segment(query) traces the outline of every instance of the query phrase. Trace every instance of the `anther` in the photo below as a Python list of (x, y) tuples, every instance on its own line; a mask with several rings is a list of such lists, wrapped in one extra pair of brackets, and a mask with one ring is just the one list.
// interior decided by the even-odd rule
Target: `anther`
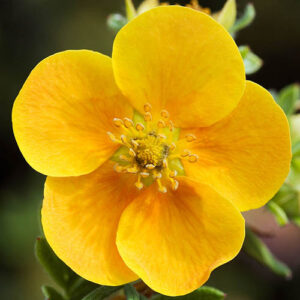
[(138, 149), (136, 148), (140, 145), (139, 144), (136, 140), (132, 139), (131, 142), (135, 149)]
[(155, 168), (155, 165), (151, 164), (147, 164), (145, 167), (149, 170), (151, 170)]
[(172, 180), (172, 188), (174, 191), (178, 189), (179, 183), (177, 180)]
[(114, 170), (118, 173), (123, 173), (125, 171), (124, 167), (117, 164), (114, 165)]
[(185, 137), (187, 142), (192, 142), (196, 140), (196, 136), (193, 134), (187, 134)]
[(157, 134), (157, 136), (161, 139), (166, 139), (167, 137), (163, 134)]
[(174, 151), (176, 148), (176, 144), (173, 142), (172, 142), (169, 147), (171, 151)]
[(141, 177), (145, 178), (149, 176), (151, 174), (147, 172), (142, 172), (140, 173)]
[(144, 119), (147, 123), (148, 122), (152, 121), (152, 114), (150, 112), (146, 112), (144, 115)]
[(118, 118), (114, 118), (113, 121), (114, 125), (117, 127), (119, 127), (123, 125), (124, 124), (123, 120), (122, 120)]
[(112, 141), (114, 142), (118, 142), (118, 140), (115, 136), (115, 135), (110, 132), (107, 132), (107, 134)]
[(197, 156), (199, 155), (193, 154), (188, 156), (188, 161), (192, 163), (193, 163), (197, 162), (199, 157)]
[(161, 112), (161, 116), (166, 119), (170, 118), (169, 117), (169, 112), (166, 110), (162, 110)]
[(127, 139), (125, 135), (121, 135), (120, 138), (123, 144), (127, 144)]
[(143, 184), (141, 181), (141, 176), (139, 173), (138, 178), (138, 179), (136, 183), (135, 184), (135, 185), (140, 191), (142, 189), (144, 185)]
[(143, 183), (139, 181), (138, 180), (135, 184), (136, 188), (138, 188), (140, 190), (144, 187)]
[(131, 157), (135, 157), (136, 155), (135, 151), (131, 148), (129, 150), (129, 154)]
[(157, 123), (158, 128), (165, 128), (166, 126), (166, 124), (164, 120), (160, 119)]
[(146, 103), (144, 106), (144, 111), (146, 112), (150, 112), (152, 108), (151, 104), (150, 103)]
[(163, 167), (166, 168), (168, 167), (168, 163), (167, 159), (164, 159), (163, 162)]
[(167, 192), (167, 188), (164, 186), (162, 184), (160, 179), (158, 179), (156, 180), (158, 184), (158, 188), (159, 192), (166, 193)]
[(175, 170), (170, 170), (169, 175), (169, 177), (173, 178), (177, 176), (177, 171)]
[(192, 154), (191, 153), (189, 150), (186, 149), (185, 148), (181, 154), (181, 157), (186, 157)]
[(127, 168), (127, 172), (130, 173), (134, 174), (138, 173), (138, 170), (136, 166), (131, 167)]
[(137, 123), (136, 126), (136, 130), (139, 131), (143, 131), (145, 127), (144, 126), (142, 123)]
[(174, 125), (172, 121), (170, 119), (168, 122), (168, 127), (170, 131), (173, 131), (174, 127)]
[(154, 179), (158, 179), (162, 178), (162, 174), (159, 172), (153, 172), (153, 175), (152, 175)]
[(123, 154), (122, 153), (119, 157), (120, 159), (124, 161), (129, 161), (127, 162), (131, 161), (131, 159), (125, 155)]
[(124, 124), (126, 128), (130, 128), (130, 127), (134, 126), (134, 124), (132, 120), (128, 118), (125, 117), (124, 120)]

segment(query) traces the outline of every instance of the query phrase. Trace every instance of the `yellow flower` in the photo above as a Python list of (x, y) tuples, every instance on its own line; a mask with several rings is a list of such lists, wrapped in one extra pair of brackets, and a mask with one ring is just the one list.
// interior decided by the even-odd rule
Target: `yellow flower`
[(114, 42), (112, 59), (96, 52), (85, 50), (61, 52), (47, 58), (37, 65), (28, 77), (15, 102), (12, 116), (15, 137), (25, 158), (34, 169), (47, 175), (42, 213), (42, 224), (46, 238), (57, 255), (78, 274), (91, 281), (106, 285), (120, 285), (140, 278), (154, 290), (167, 295), (182, 295), (196, 289), (207, 280), (212, 270), (234, 258), (241, 248), (244, 237), (244, 220), (240, 212), (264, 205), (280, 187), (288, 173), (291, 154), (288, 123), (285, 116), (268, 91), (256, 84), (245, 79), (243, 62), (236, 45), (226, 30), (208, 15), (188, 8), (177, 6), (166, 6), (152, 9), (131, 21), (119, 32)]

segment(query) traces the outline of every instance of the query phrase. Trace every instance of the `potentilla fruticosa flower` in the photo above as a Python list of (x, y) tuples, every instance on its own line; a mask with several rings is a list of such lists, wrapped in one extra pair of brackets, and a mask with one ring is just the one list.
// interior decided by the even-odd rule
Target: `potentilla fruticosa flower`
[(208, 15), (189, 8), (177, 6), (164, 6), (150, 10), (131, 21), (118, 33), (114, 42), (112, 58), (87, 50), (74, 50), (57, 53), (43, 60), (31, 72), (15, 101), (12, 118), (15, 137), (22, 153), (30, 165), (39, 172), (47, 175), (42, 212), (42, 224), (46, 238), (56, 254), (77, 273), (88, 280), (105, 285), (120, 285), (140, 278), (155, 291), (168, 295), (180, 295), (188, 293), (205, 283), (212, 270), (234, 258), (240, 250), (244, 237), (244, 220), (240, 212), (262, 206), (275, 194), (288, 174), (291, 155), (288, 122), (283, 112), (266, 89), (245, 79), (244, 65), (236, 44), (226, 30)]

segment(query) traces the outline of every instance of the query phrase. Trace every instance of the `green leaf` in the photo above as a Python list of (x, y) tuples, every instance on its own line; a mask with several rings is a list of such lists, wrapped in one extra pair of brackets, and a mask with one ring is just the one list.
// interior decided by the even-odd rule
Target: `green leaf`
[[(299, 146), (296, 146), (297, 142), (300, 142), (300, 114), (293, 114), (288, 118), (290, 125), (290, 131), (291, 135), (292, 145), (293, 148), (297, 148)], [(300, 102), (300, 100), (297, 100), (295, 105), (295, 109), (296, 111), (299, 106)], [(293, 149), (293, 155), (298, 156), (295, 150), (297, 149)]]
[[(298, 216), (300, 215), (300, 210), (299, 195), (298, 191), (294, 188), (292, 184), (284, 184), (273, 198), (272, 202), (276, 203), (285, 213), (288, 217), (289, 219), (293, 217)], [(298, 178), (298, 176), (296, 176), (294, 168), (292, 167), (289, 175), (288, 180), (292, 182)]]
[(50, 247), (45, 238), (41, 237), (36, 240), (35, 249), (35, 253), (37, 258), (41, 264), (54, 281), (61, 287), (65, 290), (68, 290), (68, 288), (77, 277), (79, 276), (75, 273), (65, 264), (58, 258)]
[(235, 22), (236, 18), (236, 11), (237, 13), (236, 5), (236, 1), (234, 0), (227, 0), (225, 4), (219, 14), (218, 13), (217, 21), (221, 24), (228, 30), (232, 27)]
[(299, 227), (300, 227), (300, 216), (292, 218), (292, 222)]
[(283, 109), (287, 116), (290, 116), (294, 111), (296, 102), (300, 97), (300, 88), (298, 84), (292, 84), (282, 89), (279, 94), (277, 98), (277, 102), (281, 107)]
[(253, 4), (249, 3), (247, 5), (243, 14), (242, 17), (238, 18), (233, 26), (231, 27), (230, 32), (233, 34), (248, 26), (252, 23), (254, 19), (256, 14), (255, 9)]
[(298, 141), (292, 145), (292, 153), (293, 157), (300, 156), (300, 141)]
[[(183, 296), (179, 296), (175, 299), (182, 300), (222, 300), (225, 298), (226, 294), (225, 294), (221, 291), (211, 287), (205, 286), (203, 286), (191, 293)], [(152, 298), (154, 300), (170, 300), (175, 298), (171, 297), (162, 295), (159, 295)]]
[(268, 208), (274, 216), (277, 222), (280, 226), (283, 226), (289, 223), (288, 217), (287, 216), (284, 210), (275, 202), (271, 200), (267, 205)]
[(123, 287), (124, 286), (101, 286), (97, 288), (81, 299), (84, 300), (101, 300), (107, 297), (113, 293), (117, 291)]
[(123, 16), (123, 15), (116, 13), (109, 15), (107, 19), (107, 25), (110, 29), (116, 33), (117, 32), (125, 25), (126, 25), (127, 21), (126, 17)]
[(127, 300), (146, 300), (147, 298), (137, 292), (135, 288), (130, 284), (128, 284), (124, 286), (124, 290), (125, 294)]
[(52, 287), (44, 285), (41, 287), (43, 295), (45, 296), (45, 300), (64, 300), (64, 297)]
[(129, 284), (128, 284), (124, 286), (124, 290), (125, 294), (127, 300), (140, 300), (139, 294), (133, 286)]
[(132, 2), (132, 0), (125, 0), (126, 12), (127, 20), (130, 21), (134, 18), (135, 18), (137, 14), (136, 11), (136, 10)]
[(266, 266), (275, 273), (286, 278), (290, 278), (292, 274), (291, 270), (288, 267), (288, 266), (276, 259), (265, 244), (248, 228), (246, 230), (246, 235), (243, 247), (244, 251), (248, 254), (254, 258), (259, 262)]
[(248, 46), (240, 46), (239, 49), (240, 52), (244, 62), (245, 70), (246, 74), (250, 75), (256, 72), (262, 67), (263, 63), (263, 62), (258, 56), (254, 54)]
[(69, 293), (71, 300), (81, 300), (84, 296), (88, 294), (97, 288), (99, 285), (95, 283), (88, 281), (80, 277), (78, 277), (78, 279), (74, 281), (74, 282), (69, 288)]

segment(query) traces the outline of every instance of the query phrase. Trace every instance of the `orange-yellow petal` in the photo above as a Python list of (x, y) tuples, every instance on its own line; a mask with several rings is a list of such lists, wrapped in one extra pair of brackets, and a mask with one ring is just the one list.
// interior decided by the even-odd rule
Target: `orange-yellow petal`
[(119, 174), (113, 171), (112, 162), (108, 162), (92, 173), (78, 177), (62, 178), (56, 178), (48, 177), (45, 186), (45, 192), (42, 213), (42, 223), (44, 232), (48, 242), (56, 254), (61, 259), (78, 274), (88, 280), (105, 285), (120, 285), (137, 279), (137, 277), (124, 263), (118, 252), (115, 241), (117, 228), (120, 217), (124, 209), (128, 204), (134, 192), (130, 188), (135, 186), (125, 174)]
[(135, 108), (141, 111), (145, 102), (150, 102), (156, 113), (162, 109), (167, 109), (178, 127), (186, 127), (207, 126), (219, 120), (228, 114), (235, 108), (243, 93), (245, 86), (245, 77), (243, 61), (235, 43), (227, 31), (208, 15), (189, 8), (178, 6), (162, 6), (146, 12), (133, 20), (120, 30), (116, 37), (113, 48), (113, 68), (117, 84)]
[(206, 281), (213, 269), (235, 257), (241, 248), (244, 237), (244, 221), (239, 211), (229, 201), (225, 200), (208, 187), (200, 184), (193, 184), (189, 181), (182, 179), (177, 192), (169, 191), (165, 194), (158, 192), (156, 186), (152, 186), (139, 195), (124, 211), (121, 217), (117, 233), (117, 246), (121, 256), (125, 262), (149, 287), (158, 292), (166, 295), (175, 296), (186, 294), (196, 289)]
[(88, 173), (94, 170), (102, 163), (111, 156), (116, 149), (116, 144), (110, 141), (106, 133), (114, 127), (112, 121), (114, 117), (131, 116), (132, 112), (130, 107), (124, 99), (116, 86), (113, 75), (111, 59), (99, 53), (85, 50), (74, 50), (57, 53), (45, 59), (34, 68), (22, 88), (15, 102), (12, 116), (14, 133), (21, 151), (25, 158), (32, 167), (41, 173), (52, 176), (76, 176)]
[(185, 131), (194, 133), (198, 138), (192, 145), (191, 150), (199, 156), (198, 162), (193, 164), (183, 161), (186, 174), (204, 183), (209, 185), (227, 199), (231, 200), (242, 211), (259, 207), (263, 205), (275, 194), (282, 184), (289, 171), (291, 152), (289, 128), (286, 116), (282, 110), (275, 102), (270, 93), (260, 86), (248, 80), (246, 90), (238, 106), (231, 115), (210, 127)]

